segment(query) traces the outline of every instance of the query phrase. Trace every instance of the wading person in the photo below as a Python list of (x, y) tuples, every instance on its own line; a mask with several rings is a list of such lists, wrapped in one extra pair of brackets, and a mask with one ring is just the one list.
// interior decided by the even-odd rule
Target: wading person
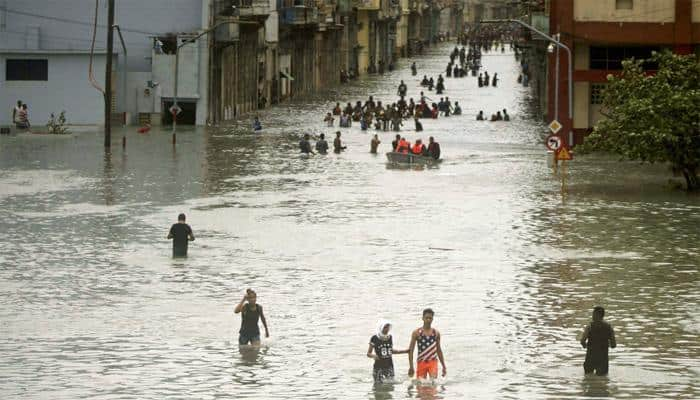
[(195, 240), (192, 229), (186, 222), (186, 217), (184, 213), (178, 215), (178, 222), (172, 225), (167, 238), (173, 240), (173, 257), (187, 257), (188, 246), (188, 242)]
[(251, 289), (247, 289), (243, 298), (235, 308), (235, 314), (241, 313), (241, 327), (239, 331), (239, 345), (245, 345), (250, 344), (257, 347), (260, 343), (260, 338), (259, 321), (261, 321), (265, 329), (265, 337), (269, 338), (269, 332), (262, 306), (256, 302), (257, 299), (256, 292)]
[(398, 354), (407, 353), (409, 350), (393, 350), (393, 339), (390, 333), (391, 327), (391, 322), (387, 320), (381, 320), (378, 325), (377, 329), (377, 333), (370, 338), (369, 346), (367, 352), (367, 357), (374, 359), (373, 376), (375, 383), (381, 383), (393, 379), (395, 375), (392, 354)]
[(334, 153), (339, 154), (346, 149), (346, 146), (343, 146), (340, 138), (341, 136), (341, 132), (337, 130), (336, 134), (336, 138), (334, 140)]
[(585, 327), (581, 337), (581, 342), (582, 347), (587, 349), (584, 365), (584, 373), (589, 374), (595, 372), (596, 375), (608, 375), (608, 347), (615, 348), (616, 344), (614, 333), (612, 326), (603, 320), (605, 312), (603, 307), (596, 306), (593, 311), (592, 321)]
[(327, 142), (325, 139), (325, 134), (321, 133), (320, 136), (319, 140), (317, 141), (315, 145), (316, 151), (320, 154), (327, 154), (328, 149), (329, 147)]
[(437, 378), (438, 372), (438, 358), (442, 366), (442, 377), (446, 376), (446, 368), (440, 342), (441, 340), (440, 334), (436, 329), (431, 326), (434, 315), (433, 309), (428, 308), (423, 311), (423, 326), (413, 331), (408, 351), (409, 357), (409, 369), (408, 373), (409, 377), (413, 376), (414, 372), (413, 356), (416, 345), (418, 346), (417, 367), (416, 374), (417, 378), (425, 378), (429, 375), (433, 379)]
[(379, 136), (375, 134), (371, 141), (370, 146), (371, 144), (370, 153), (375, 154), (377, 153), (378, 146), (381, 142), (378, 137)]
[(303, 138), (300, 140), (299, 145), (301, 153), (306, 154), (314, 154), (311, 148), (311, 145), (309, 141), (311, 136), (307, 133), (308, 134), (304, 134)]

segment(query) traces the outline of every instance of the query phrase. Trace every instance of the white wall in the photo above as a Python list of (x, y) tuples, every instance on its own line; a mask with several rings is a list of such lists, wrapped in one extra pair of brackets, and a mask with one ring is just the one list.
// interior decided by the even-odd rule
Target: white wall
[[(45, 125), (53, 111), (57, 116), (62, 110), (66, 110), (66, 118), (69, 124), (102, 124), (104, 119), (104, 99), (101, 93), (92, 87), (88, 81), (88, 72), (89, 56), (85, 54), (50, 54), (44, 55), (36, 54), (28, 55), (0, 54), (0, 104), (2, 108), (0, 115), (0, 125), (6, 125), (11, 124), (11, 112), (18, 99), (28, 104), (30, 122), (35, 126)], [(48, 81), (5, 81), (6, 58), (15, 59), (48, 59)], [(94, 65), (94, 72), (96, 80), (104, 88), (104, 80), (106, 59), (105, 55), (96, 55)], [(121, 85), (117, 84), (114, 90), (119, 90)]]

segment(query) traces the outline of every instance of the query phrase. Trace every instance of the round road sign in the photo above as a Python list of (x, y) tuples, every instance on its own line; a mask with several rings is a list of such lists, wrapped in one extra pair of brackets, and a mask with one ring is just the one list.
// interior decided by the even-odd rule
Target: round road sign
[(555, 135), (551, 135), (547, 137), (545, 142), (546, 146), (549, 150), (556, 151), (562, 147), (562, 138), (559, 136)]

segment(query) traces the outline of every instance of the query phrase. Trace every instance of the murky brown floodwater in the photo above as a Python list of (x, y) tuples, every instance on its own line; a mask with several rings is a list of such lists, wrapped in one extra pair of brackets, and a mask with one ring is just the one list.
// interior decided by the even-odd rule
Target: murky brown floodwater
[[(0, 263), (0, 395), (2, 399), (324, 398), (331, 399), (394, 398), (560, 399), (586, 397), (699, 399), (700, 349), (700, 198), (667, 188), (667, 169), (593, 157), (579, 158), (572, 164), (566, 188), (545, 166), (541, 127), (529, 109), (528, 91), (516, 84), (516, 64), (511, 54), (491, 54), (484, 57), (485, 68), (500, 75), (501, 87), (478, 89), (474, 78), (447, 79), (447, 96), (463, 105), (465, 115), (424, 122), (424, 139), (433, 134), (442, 145), (444, 161), (438, 168), (419, 170), (389, 168), (383, 155), (368, 154), (370, 137), (356, 126), (342, 131), (349, 148), (345, 154), (300, 158), (296, 148), (301, 132), (331, 133), (321, 118), (335, 101), (356, 101), (372, 94), (383, 101), (393, 100), (399, 79), (405, 79), (415, 99), (420, 91), (404, 60), (399, 71), (341, 88), (331, 95), (280, 106), (260, 114), (266, 129), (259, 136), (234, 129), (181, 131), (174, 149), (167, 129), (140, 136), (130, 127), (126, 153), (116, 144), (110, 157), (103, 156), (100, 134), (88, 132), (68, 137), (0, 137), (0, 227), (4, 234)], [(405, 356), (394, 356), (400, 382), (374, 389), (370, 362), (364, 354), (378, 318), (392, 318), (395, 347), (404, 349), (426, 306), (436, 309), (435, 326), (441, 330), (449, 375), (436, 386), (416, 387), (404, 376), (408, 366)], [(575, 338), (596, 304), (604, 304), (618, 337), (618, 348), (611, 351), (611, 372), (608, 378), (583, 378), (583, 352)], [(273, 333), (259, 352), (238, 347), (237, 334), (240, 319), (232, 310), (246, 287), (256, 288)], [(197, 237), (186, 261), (171, 259), (167, 230), (179, 212), (186, 212)], [(419, 75), (442, 72), (450, 47), (443, 46), (418, 59)], [(473, 117), (480, 108), (488, 114), (506, 107), (514, 118), (510, 123), (477, 123)], [(384, 152), (394, 133), (380, 133)]]

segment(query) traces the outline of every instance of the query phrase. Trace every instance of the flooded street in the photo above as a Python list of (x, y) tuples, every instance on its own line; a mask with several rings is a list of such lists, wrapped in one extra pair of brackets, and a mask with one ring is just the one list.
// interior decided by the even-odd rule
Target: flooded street
[[(590, 397), (698, 399), (700, 391), (700, 198), (668, 187), (669, 170), (662, 166), (641, 166), (598, 156), (578, 157), (571, 163), (566, 184), (546, 166), (543, 142), (545, 128), (532, 108), (529, 89), (517, 84), (517, 62), (511, 53), (485, 53), (482, 68), (500, 77), (499, 87), (478, 88), (476, 78), (446, 78), (446, 96), (462, 105), (464, 115), (423, 121), (423, 141), (433, 135), (441, 145), (444, 162), (435, 168), (405, 169), (388, 166), (385, 156), (395, 132), (380, 132), (379, 156), (368, 153), (373, 130), (361, 132), (358, 123), (340, 130), (349, 149), (341, 155), (299, 157), (298, 141), (303, 132), (332, 134), (337, 128), (325, 128), (322, 118), (336, 103), (363, 101), (371, 94), (384, 103), (395, 101), (398, 82), (405, 79), (411, 98), (419, 99), (419, 78), (443, 73), (452, 45), (429, 48), (424, 56), (402, 60), (396, 71), (337, 88), (334, 93), (278, 106), (260, 113), (264, 131), (253, 135), (247, 127), (180, 129), (176, 148), (171, 145), (169, 128), (138, 136), (134, 127), (114, 133), (112, 155), (104, 156), (101, 133), (85, 132), (66, 137), (24, 136), (0, 138), (0, 226), (5, 234), (0, 259), (0, 393), (2, 399), (212, 399), (409, 399), (550, 399)], [(374, 388), (366, 347), (380, 317), (392, 320), (395, 349), (405, 349), (425, 307), (436, 310), (434, 326), (441, 332), (448, 375), (435, 386), (415, 386), (407, 376), (407, 356), (394, 355), (398, 383)], [(619, 346), (611, 351), (609, 377), (583, 377), (584, 352), (577, 338), (596, 304), (605, 306)], [(248, 287), (256, 289), (272, 333), (259, 351), (237, 346), (240, 317), (232, 312)], [(186, 260), (172, 259), (166, 232), (182, 211), (196, 234)], [(506, 107), (512, 122), (476, 122), (475, 115), (481, 109), (487, 116)], [(402, 132), (412, 143), (417, 137), (409, 120)], [(409, 64), (416, 60), (419, 76), (411, 77)], [(126, 152), (119, 144), (126, 133)]]

